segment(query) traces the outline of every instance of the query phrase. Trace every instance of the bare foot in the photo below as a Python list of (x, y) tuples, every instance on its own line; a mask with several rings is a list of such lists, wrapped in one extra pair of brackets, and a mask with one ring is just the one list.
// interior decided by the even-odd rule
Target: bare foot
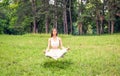
[(69, 47), (65, 49), (67, 49), (68, 52), (70, 49)]
[(45, 54), (46, 52), (47, 51), (42, 52)]
[(44, 50), (44, 54), (48, 51)]

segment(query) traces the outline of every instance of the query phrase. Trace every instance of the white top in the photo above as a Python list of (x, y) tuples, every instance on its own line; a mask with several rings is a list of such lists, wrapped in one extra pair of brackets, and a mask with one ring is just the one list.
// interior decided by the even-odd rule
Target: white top
[(58, 36), (56, 40), (55, 41), (52, 37), (51, 40), (51, 47), (54, 48), (58, 48), (59, 46), (59, 41)]

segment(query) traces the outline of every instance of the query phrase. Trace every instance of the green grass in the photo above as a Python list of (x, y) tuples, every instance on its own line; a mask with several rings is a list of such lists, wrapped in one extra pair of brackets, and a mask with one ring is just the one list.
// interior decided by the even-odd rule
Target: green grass
[(18, 36), (12, 35), (0, 35), (0, 76), (120, 76), (120, 34), (107, 35), (95, 36), (80, 36), (62, 35), (58, 35), (62, 38), (63, 42), (63, 45), (67, 47), (69, 46), (71, 50), (63, 57), (65, 58), (61, 58), (56, 61), (50, 58), (44, 56), (43, 51), (47, 46), (47, 42), (50, 35), (44, 34), (28, 34), (24, 35), (16, 35)]

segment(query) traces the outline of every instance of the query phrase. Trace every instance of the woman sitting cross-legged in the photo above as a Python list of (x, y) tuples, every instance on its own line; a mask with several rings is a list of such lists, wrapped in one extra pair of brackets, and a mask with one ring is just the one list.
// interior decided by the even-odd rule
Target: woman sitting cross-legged
[[(56, 60), (64, 55), (69, 49), (70, 48), (66, 48), (62, 46), (62, 42), (61, 38), (60, 38), (57, 36), (58, 32), (57, 34), (57, 29), (55, 28), (53, 28), (51, 34), (51, 38), (48, 39), (48, 46), (45, 52), (45, 56), (51, 57), (52, 58)], [(61, 48), (61, 49), (60, 50), (60, 48)]]

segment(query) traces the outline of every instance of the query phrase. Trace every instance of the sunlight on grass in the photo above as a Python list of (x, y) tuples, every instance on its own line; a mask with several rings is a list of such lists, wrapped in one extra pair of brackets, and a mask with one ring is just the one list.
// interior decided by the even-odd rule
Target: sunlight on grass
[(62, 38), (63, 42), (63, 45), (66, 47), (70, 47), (70, 52), (67, 53), (64, 57), (65, 58), (60, 58), (60, 59), (56, 61), (50, 58), (44, 56), (43, 49), (44, 51), (47, 46), (47, 43), (48, 39), (50, 36), (50, 34), (27, 34), (23, 35), (0, 35), (0, 76), (119, 76), (120, 74), (120, 34), (109, 35), (93, 36), (82, 36), (62, 35), (58, 35)]

